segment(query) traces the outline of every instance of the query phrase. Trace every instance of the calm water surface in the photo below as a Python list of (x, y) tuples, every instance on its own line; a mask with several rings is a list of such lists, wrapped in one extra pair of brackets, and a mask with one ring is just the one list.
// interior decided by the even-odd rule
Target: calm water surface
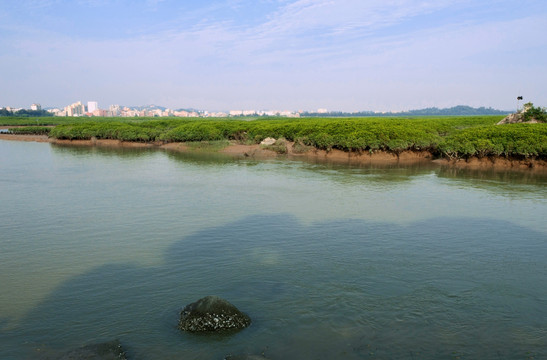
[[(48, 144), (0, 141), (0, 359), (52, 359), (75, 347), (120, 338), (131, 359), (221, 359), (228, 354), (264, 354), (271, 359), (546, 359), (547, 353), (547, 177), (528, 173), (462, 171), (435, 166), (391, 167), (351, 166), (283, 160), (254, 161), (199, 154), (188, 155), (157, 151), (61, 147)], [(224, 297), (251, 316), (253, 325), (231, 336), (198, 336), (178, 332), (176, 325), (181, 307), (212, 293)]]

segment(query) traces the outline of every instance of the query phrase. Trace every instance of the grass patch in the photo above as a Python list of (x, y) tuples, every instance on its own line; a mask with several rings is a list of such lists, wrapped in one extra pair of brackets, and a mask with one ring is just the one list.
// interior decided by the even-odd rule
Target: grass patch
[(227, 147), (231, 143), (227, 140), (216, 140), (214, 141), (197, 141), (187, 142), (186, 145), (192, 150), (196, 151), (213, 152), (217, 152)]
[(50, 133), (51, 129), (50, 127), (36, 126), (24, 126), (26, 127), (9, 128), (8, 130), (10, 134), (23, 135), (47, 135)]
[(288, 144), (286, 139), (282, 138), (281, 138), (275, 141), (275, 143), (271, 145), (261, 145), (261, 148), (274, 151), (275, 152), (279, 154), (287, 154), (288, 152)]
[(306, 145), (303, 140), (304, 139), (299, 138), (297, 140), (296, 138), (292, 148), (292, 152), (296, 154), (303, 154), (314, 149), (314, 147)]

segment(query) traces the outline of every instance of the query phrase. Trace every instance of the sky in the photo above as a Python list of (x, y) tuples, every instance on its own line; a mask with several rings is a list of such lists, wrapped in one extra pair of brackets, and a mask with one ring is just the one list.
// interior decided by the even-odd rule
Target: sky
[(538, 106), (547, 106), (547, 3), (543, 0), (253, 0), (0, 0), (0, 106), (29, 108), (32, 103), (39, 103), (44, 107), (62, 107), (77, 101), (98, 101), (101, 109), (115, 103), (128, 106), (154, 104), (176, 109), (187, 108), (214, 111), (243, 110), (314, 110), (325, 108), (331, 111), (393, 111), (462, 105), (491, 107), (504, 110), (515, 109), (518, 95)]

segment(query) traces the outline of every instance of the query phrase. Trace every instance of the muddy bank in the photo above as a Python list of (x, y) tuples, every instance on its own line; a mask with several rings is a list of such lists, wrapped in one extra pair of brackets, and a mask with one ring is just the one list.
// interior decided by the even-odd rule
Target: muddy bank
[(485, 157), (481, 158), (475, 157), (471, 157), (467, 159), (437, 159), (433, 161), (436, 163), (460, 168), (479, 169), (489, 169), (493, 168), (500, 169), (504, 169), (525, 170), (547, 172), (547, 160), (537, 159), (511, 159), (503, 157)]
[[(287, 142), (286, 153), (279, 154), (275, 151), (262, 146), (258, 144), (242, 144), (235, 142), (230, 142), (227, 146), (214, 152), (242, 158), (266, 159), (268, 158), (285, 157), (297, 159), (322, 160), (344, 163), (354, 163), (358, 164), (369, 163), (374, 163), (379, 164), (386, 163), (390, 163), (412, 164), (422, 162), (432, 162), (433, 156), (430, 152), (424, 151), (419, 152), (405, 151), (398, 154), (382, 151), (370, 152), (346, 152), (335, 149), (328, 151), (311, 148), (304, 152), (296, 151), (293, 146), (293, 142)], [(196, 151), (186, 143), (172, 143), (152, 142), (148, 143), (132, 142), (125, 142), (118, 140), (99, 139), (85, 140), (68, 140), (50, 139), (51, 143), (62, 145), (83, 146), (117, 147), (138, 148), (156, 148), (182, 152), (207, 151), (202, 149)]]
[(0, 133), (0, 140), (24, 141), (43, 142), (51, 142), (52, 139), (49, 139), (47, 135), (16, 135), (12, 134)]
[[(385, 151), (363, 152), (346, 152), (335, 149), (328, 151), (311, 148), (302, 153), (301, 149), (296, 150), (291, 142), (287, 142), (287, 153), (281, 154), (257, 144), (248, 145), (232, 142), (220, 150), (211, 150), (213, 151), (235, 157), (260, 159), (273, 158), (283, 156), (288, 158), (315, 161), (322, 160), (334, 162), (354, 164), (399, 164), (434, 163), (439, 165), (460, 168), (483, 169), (516, 170), (539, 172), (547, 172), (547, 159), (525, 159), (498, 157), (473, 157), (466, 159), (436, 159), (434, 155), (428, 151), (404, 151), (397, 154)], [(64, 140), (49, 138), (45, 135), (24, 135), (0, 134), (0, 140), (47, 142), (61, 145), (135, 148), (156, 148), (182, 152), (205, 151), (201, 149), (197, 151), (187, 144), (183, 143), (143, 142), (126, 142), (118, 140), (104, 139), (78, 140)]]

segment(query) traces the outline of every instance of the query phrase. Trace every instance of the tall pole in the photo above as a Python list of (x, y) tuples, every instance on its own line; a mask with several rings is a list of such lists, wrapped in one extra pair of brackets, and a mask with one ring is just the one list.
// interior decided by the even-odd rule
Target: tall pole
[(520, 100), (523, 100), (523, 96), (517, 96), (517, 114), (519, 111)]

